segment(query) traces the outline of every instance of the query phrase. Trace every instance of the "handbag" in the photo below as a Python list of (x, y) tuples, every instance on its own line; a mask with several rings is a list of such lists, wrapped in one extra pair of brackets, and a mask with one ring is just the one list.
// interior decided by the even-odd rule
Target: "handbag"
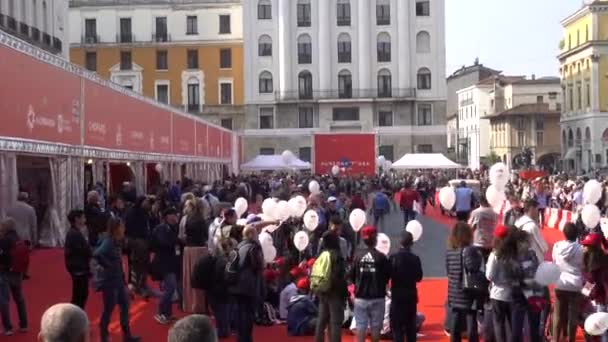
[[(471, 295), (475, 296), (479, 296), (483, 295), (487, 292), (488, 288), (488, 282), (485, 276), (484, 272), (478, 269), (473, 271), (467, 270), (464, 261), (464, 255), (465, 249), (463, 248), (461, 255), (462, 281), (462, 287), (465, 292)], [(475, 253), (481, 254), (476, 249)], [(480, 254), (479, 256), (483, 261), (483, 258)]]

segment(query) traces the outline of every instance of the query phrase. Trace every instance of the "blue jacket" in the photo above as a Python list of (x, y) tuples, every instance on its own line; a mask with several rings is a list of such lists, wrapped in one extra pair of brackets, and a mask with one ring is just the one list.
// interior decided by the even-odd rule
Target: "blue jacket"
[(295, 295), (290, 301), (288, 305), (287, 325), (288, 335), (293, 336), (304, 336), (308, 334), (307, 329), (310, 320), (318, 316), (317, 308), (310, 297), (305, 295)]
[(93, 256), (99, 265), (103, 267), (103, 276), (101, 285), (114, 284), (124, 284), (124, 273), (122, 263), (122, 247), (109, 236), (104, 236), (100, 241), (98, 246), (93, 253)]

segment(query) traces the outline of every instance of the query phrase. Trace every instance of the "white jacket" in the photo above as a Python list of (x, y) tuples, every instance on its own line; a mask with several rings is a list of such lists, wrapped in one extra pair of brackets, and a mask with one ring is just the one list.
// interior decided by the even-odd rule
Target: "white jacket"
[(573, 242), (564, 240), (558, 242), (553, 246), (552, 259), (559, 267), (561, 271), (560, 277), (556, 284), (556, 289), (565, 291), (578, 292), (582, 289), (583, 283), (582, 277), (583, 259), (583, 247), (577, 242)]
[(525, 231), (530, 235), (530, 247), (534, 251), (540, 263), (545, 260), (545, 254), (548, 250), (548, 246), (541, 233), (536, 221), (532, 219), (528, 216), (524, 215), (515, 222), (516, 227)]

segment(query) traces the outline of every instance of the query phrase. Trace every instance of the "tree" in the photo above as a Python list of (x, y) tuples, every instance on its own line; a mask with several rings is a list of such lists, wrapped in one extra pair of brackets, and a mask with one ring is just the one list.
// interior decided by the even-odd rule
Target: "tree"
[(487, 162), (490, 166), (502, 161), (502, 160), (493, 150), (486, 156), (486, 160)]

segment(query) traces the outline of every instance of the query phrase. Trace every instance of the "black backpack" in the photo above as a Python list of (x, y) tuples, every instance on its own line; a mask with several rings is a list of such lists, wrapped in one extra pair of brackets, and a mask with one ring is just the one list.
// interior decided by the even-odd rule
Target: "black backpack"
[(206, 290), (206, 291), (211, 289), (215, 282), (215, 268), (217, 260), (215, 256), (210, 254), (208, 255), (202, 256), (196, 261), (192, 270), (190, 282), (191, 287), (195, 289)]

